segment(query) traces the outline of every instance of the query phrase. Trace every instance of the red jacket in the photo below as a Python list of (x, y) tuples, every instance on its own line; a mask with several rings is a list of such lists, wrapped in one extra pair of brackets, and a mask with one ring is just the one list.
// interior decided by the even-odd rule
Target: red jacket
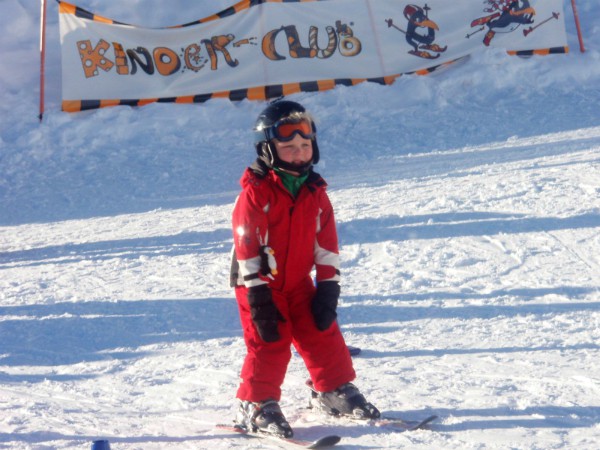
[[(299, 191), (296, 198), (285, 188), (279, 176), (272, 170), (265, 171), (265, 168), (255, 164), (245, 171), (241, 179), (242, 191), (235, 204), (232, 218), (234, 237), (234, 258), (231, 275), (237, 275), (237, 285), (254, 286), (267, 283), (273, 289), (285, 292), (293, 289), (310, 274), (312, 269), (316, 267), (316, 282), (328, 280), (339, 281), (339, 255), (337, 234), (332, 206), (326, 192), (326, 181), (318, 174), (311, 171), (306, 181)], [(277, 270), (267, 270), (268, 256), (264, 250), (273, 249)], [(271, 269), (275, 268), (271, 257)]]

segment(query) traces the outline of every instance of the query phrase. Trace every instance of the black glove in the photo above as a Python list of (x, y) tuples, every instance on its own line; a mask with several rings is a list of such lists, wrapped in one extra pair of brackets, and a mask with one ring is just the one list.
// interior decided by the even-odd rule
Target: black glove
[(312, 312), (317, 328), (322, 331), (328, 329), (335, 320), (337, 316), (336, 310), (340, 293), (340, 287), (338, 282), (334, 281), (323, 281), (318, 283), (317, 284), (317, 289), (312, 301)]
[(275, 305), (272, 298), (271, 290), (267, 284), (250, 287), (248, 291), (248, 299), (252, 320), (255, 325), (260, 336), (265, 342), (274, 342), (280, 339), (280, 335), (278, 331), (278, 321), (286, 322), (285, 320)]

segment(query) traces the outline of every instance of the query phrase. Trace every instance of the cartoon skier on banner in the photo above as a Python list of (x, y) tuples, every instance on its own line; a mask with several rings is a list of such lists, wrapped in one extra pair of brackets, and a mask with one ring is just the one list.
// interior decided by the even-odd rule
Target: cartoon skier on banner
[(482, 26), (475, 32), (467, 35), (467, 38), (480, 31), (484, 31), (486, 25), (489, 29), (484, 38), (483, 44), (488, 47), (497, 32), (507, 33), (515, 30), (522, 24), (530, 24), (534, 23), (533, 17), (536, 13), (533, 7), (531, 7), (529, 0), (486, 0), (485, 3), (489, 5), (483, 11), (493, 13), (486, 16), (476, 19), (471, 22), (471, 27), (475, 27)]
[(389, 28), (393, 27), (405, 34), (406, 41), (414, 48), (407, 53), (423, 58), (430, 59), (438, 58), (442, 52), (446, 51), (447, 46), (442, 47), (435, 43), (435, 32), (440, 29), (435, 22), (429, 19), (428, 13), (431, 8), (426, 5), (422, 7), (415, 5), (407, 5), (403, 10), (404, 17), (408, 20), (407, 29), (403, 30), (394, 24), (392, 19), (386, 19)]

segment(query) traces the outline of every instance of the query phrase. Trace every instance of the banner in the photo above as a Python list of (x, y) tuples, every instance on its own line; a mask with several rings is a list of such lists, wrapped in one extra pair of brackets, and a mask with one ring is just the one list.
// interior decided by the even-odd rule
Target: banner
[(338, 85), (353, 85), (367, 80), (389, 85), (401, 74), (425, 73), (486, 47), (499, 47), (517, 55), (564, 53), (568, 51), (561, 0), (430, 0), (426, 2), (401, 0), (244, 0), (223, 11), (195, 22), (168, 28), (145, 28), (122, 23), (97, 15), (65, 2), (59, 2), (59, 14), (62, 60), (62, 106), (64, 111), (77, 111), (115, 105), (141, 105), (153, 102), (201, 103), (211, 98), (264, 100), (299, 92), (328, 90)]

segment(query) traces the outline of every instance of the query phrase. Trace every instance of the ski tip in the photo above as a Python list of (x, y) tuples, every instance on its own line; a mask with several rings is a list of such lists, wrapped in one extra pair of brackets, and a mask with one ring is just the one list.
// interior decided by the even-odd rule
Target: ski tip
[(248, 434), (249, 430), (246, 428), (238, 424), (233, 423), (231, 424), (219, 423), (215, 425), (216, 430), (226, 431), (243, 434)]
[(438, 415), (432, 415), (428, 417), (427, 417), (411, 428), (413, 430), (421, 429), (424, 428), (432, 422), (437, 419), (438, 419)]
[(426, 429), (429, 424), (439, 417), (436, 415), (431, 415), (421, 420), (406, 420), (399, 418), (390, 417), (384, 416), (381, 418), (373, 421), (374, 426), (392, 427), (396, 427), (402, 430), (408, 431), (412, 431), (420, 429)]
[(306, 448), (312, 449), (316, 449), (330, 447), (336, 445), (341, 439), (341, 437), (336, 435), (328, 435), (330, 436), (325, 436), (315, 441), (310, 445)]

